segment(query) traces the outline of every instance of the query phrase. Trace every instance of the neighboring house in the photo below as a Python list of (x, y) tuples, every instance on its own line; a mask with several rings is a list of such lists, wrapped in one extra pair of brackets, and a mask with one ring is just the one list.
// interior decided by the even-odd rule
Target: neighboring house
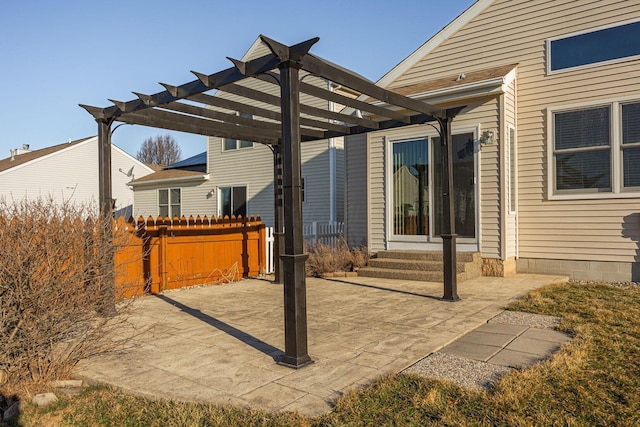
[[(640, 280), (640, 42), (640, 2), (620, 0), (534, 0), (530, 1), (479, 0), (378, 81), (378, 85), (441, 107), (469, 106), (453, 120), (455, 211), (459, 250), (481, 251), (484, 275), (503, 275), (515, 272), (562, 273), (581, 279)], [(440, 145), (436, 130), (426, 124), (347, 138), (346, 148), (347, 236), (351, 245), (366, 242), (372, 252), (388, 249), (439, 249), (441, 212)], [(428, 221), (419, 217), (427, 211)]]
[[(11, 156), (0, 161), (0, 197), (8, 202), (51, 197), (55, 200), (87, 205), (93, 205), (97, 208), (99, 198), (98, 189), (98, 136), (86, 138), (37, 150), (30, 150), (26, 145), (21, 149), (11, 150)], [(126, 186), (130, 180), (150, 174), (154, 170), (112, 144), (112, 196), (115, 200), (116, 216), (129, 217), (133, 211), (133, 191)]]
[[(259, 215), (267, 226), (274, 226), (274, 159), (270, 147), (258, 143), (214, 137), (209, 137), (207, 142), (206, 161), (205, 169), (196, 171), (189, 167), (177, 168), (173, 165), (165, 170), (132, 183), (135, 194), (137, 215), (151, 216), (162, 215), (163, 209), (161, 200), (168, 189), (176, 198), (180, 192), (180, 208), (175, 198), (175, 209), (185, 216)], [(343, 138), (302, 142), (303, 220), (305, 224), (315, 221), (324, 223), (344, 220), (344, 148)], [(230, 86), (226, 91), (218, 91), (214, 96), (230, 102), (248, 100), (242, 96), (242, 88), (252, 89), (275, 95), (279, 93), (279, 86), (256, 79), (249, 79)], [(241, 60), (245, 61), (271, 53), (258, 38)], [(336, 111), (343, 107), (301, 93), (306, 102), (317, 107)], [(302, 82), (334, 90), (345, 90), (331, 87), (329, 82), (312, 76), (304, 76)], [(250, 101), (251, 107), (266, 109), (276, 114), (279, 108), (267, 102)], [(228, 113), (235, 113), (247, 118), (251, 118), (251, 112), (219, 109)]]
[(168, 166), (154, 173), (132, 181), (128, 185), (134, 190), (135, 208), (135, 216), (169, 217), (193, 216), (210, 217), (215, 214), (215, 204), (213, 200), (214, 193), (211, 189), (210, 177), (207, 171), (207, 154), (204, 152)]

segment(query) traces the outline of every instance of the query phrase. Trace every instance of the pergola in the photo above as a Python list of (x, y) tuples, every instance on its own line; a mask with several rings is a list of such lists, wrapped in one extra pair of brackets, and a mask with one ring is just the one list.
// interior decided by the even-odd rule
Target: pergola
[[(302, 228), (301, 179), (301, 142), (346, 136), (416, 124), (430, 124), (441, 134), (442, 171), (444, 278), (444, 301), (458, 301), (456, 277), (456, 240), (454, 216), (451, 133), (451, 121), (463, 108), (442, 109), (382, 88), (355, 73), (309, 53), (310, 49), (320, 38), (314, 38), (289, 47), (264, 36), (259, 36), (272, 53), (246, 62), (229, 58), (233, 67), (212, 74), (194, 73), (197, 79), (178, 86), (162, 84), (166, 90), (150, 95), (134, 93), (138, 98), (125, 102), (112, 100), (113, 105), (105, 108), (82, 105), (98, 123), (99, 147), (99, 199), (101, 216), (111, 217), (113, 206), (111, 183), (111, 127), (114, 122), (141, 125), (196, 134), (256, 142), (270, 146), (274, 154), (275, 221), (276, 249), (282, 263), (275, 277), (284, 283), (285, 353), (279, 364), (299, 369), (312, 362), (307, 347), (306, 291), (304, 242)], [(352, 98), (300, 80), (301, 70), (361, 94), (358, 98)], [(300, 93), (346, 106), (341, 113), (301, 103)], [(279, 86), (279, 96), (239, 84), (250, 77)], [(210, 95), (209, 91), (222, 91), (242, 97), (243, 102)], [(266, 104), (273, 108), (257, 106)]]

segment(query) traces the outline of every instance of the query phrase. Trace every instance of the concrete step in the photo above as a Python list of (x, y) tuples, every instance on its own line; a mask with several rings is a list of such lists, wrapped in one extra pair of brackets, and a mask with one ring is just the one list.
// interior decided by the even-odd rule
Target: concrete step
[[(378, 258), (384, 258), (429, 261), (436, 261), (443, 262), (443, 255), (442, 251), (427, 251), (405, 250), (387, 250), (385, 251), (380, 251), (376, 254)], [(457, 262), (472, 262), (480, 258), (480, 254), (476, 252), (457, 252)]]
[[(357, 271), (359, 276), (395, 279), (424, 281), (443, 282), (443, 255), (441, 251), (419, 251), (399, 250), (379, 251), (377, 257), (370, 260), (368, 266)], [(457, 257), (457, 263), (456, 267), (457, 281), (463, 281), (475, 277), (481, 276), (482, 268), (482, 260), (479, 253), (471, 252), (458, 252)]]
[[(408, 259), (386, 258), (374, 258), (369, 260), (368, 266), (370, 267), (390, 269), (423, 271), (442, 271), (443, 267), (443, 261), (429, 261)], [(457, 272), (464, 272), (467, 263), (463, 262), (457, 262)]]

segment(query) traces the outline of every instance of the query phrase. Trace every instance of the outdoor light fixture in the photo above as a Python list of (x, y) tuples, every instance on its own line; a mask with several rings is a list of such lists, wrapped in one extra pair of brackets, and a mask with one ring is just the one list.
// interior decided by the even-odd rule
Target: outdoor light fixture
[(495, 142), (494, 131), (490, 130), (486, 130), (482, 132), (482, 137), (481, 135), (480, 142), (481, 146), (493, 145)]

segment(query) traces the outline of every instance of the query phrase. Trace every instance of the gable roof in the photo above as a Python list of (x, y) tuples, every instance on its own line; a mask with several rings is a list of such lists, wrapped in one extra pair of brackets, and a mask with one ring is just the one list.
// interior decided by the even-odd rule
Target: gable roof
[(428, 54), (435, 49), (461, 28), (477, 16), (496, 0), (478, 0), (447, 25), (411, 54), (382, 77), (376, 83), (377, 85), (385, 88), (417, 63)]
[(14, 156), (13, 161), (10, 157), (0, 160), (0, 172), (2, 172), (38, 159), (84, 142), (96, 137), (98, 136), (91, 136), (66, 143), (31, 151)]

